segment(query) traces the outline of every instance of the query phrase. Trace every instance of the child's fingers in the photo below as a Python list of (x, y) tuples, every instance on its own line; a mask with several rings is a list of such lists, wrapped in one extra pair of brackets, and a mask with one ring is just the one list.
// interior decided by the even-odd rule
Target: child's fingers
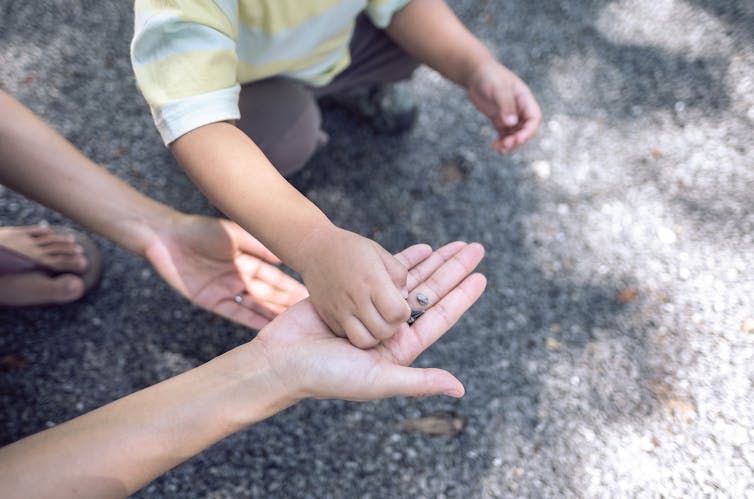
[(526, 87), (515, 93), (515, 97), (517, 105), (520, 110), (523, 123), (517, 135), (522, 132), (528, 138), (532, 137), (539, 127), (542, 120), (542, 112), (536, 100), (530, 90)]
[[(493, 96), (498, 109), (497, 112), (500, 122), (504, 127), (515, 127), (519, 122), (519, 113), (515, 97), (509, 90), (498, 85), (493, 92)], [(494, 118), (493, 123), (497, 124)]]
[(358, 313), (358, 317), (361, 322), (367, 329), (371, 336), (381, 341), (390, 338), (398, 329), (399, 322), (391, 324), (385, 320), (371, 298), (367, 296), (366, 303), (359, 307)]
[(360, 320), (354, 316), (350, 316), (345, 320), (344, 328), (349, 341), (355, 346), (362, 349), (368, 349), (376, 346), (380, 341), (374, 337)]
[(397, 326), (408, 319), (410, 315), (410, 308), (408, 304), (395, 287), (388, 284), (387, 286), (378, 286), (373, 293), (371, 299), (374, 306), (386, 323)]
[(532, 138), (536, 132), (538, 128), (538, 123), (531, 121), (526, 121), (524, 126), (521, 130), (517, 131), (514, 137), (516, 141), (519, 145), (523, 144)]
[(408, 274), (408, 270), (406, 266), (402, 264), (399, 260), (395, 258), (383, 249), (384, 254), (382, 258), (387, 272), (392, 282), (400, 289), (405, 288)]

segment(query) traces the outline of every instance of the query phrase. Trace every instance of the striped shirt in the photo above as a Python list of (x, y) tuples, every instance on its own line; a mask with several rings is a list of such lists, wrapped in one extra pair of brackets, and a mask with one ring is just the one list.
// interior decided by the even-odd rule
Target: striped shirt
[(314, 86), (325, 85), (350, 64), (349, 44), (357, 16), (364, 10), (377, 27), (385, 28), (389, 24), (393, 14), (411, 0), (135, 0), (135, 31), (131, 46), (131, 59), (138, 86), (149, 105), (156, 125), (166, 145), (195, 128), (211, 123), (239, 118), (238, 100), (240, 85), (278, 75), (293, 78)]

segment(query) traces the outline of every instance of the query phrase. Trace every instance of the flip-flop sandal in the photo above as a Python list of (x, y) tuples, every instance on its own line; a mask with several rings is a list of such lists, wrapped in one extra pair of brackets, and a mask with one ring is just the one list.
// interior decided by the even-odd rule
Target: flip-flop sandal
[(81, 273), (55, 271), (21, 254), (9, 249), (0, 247), (0, 274), (11, 273), (20, 273), (38, 270), (44, 271), (53, 276), (65, 273), (76, 274), (82, 279), (84, 286), (83, 298), (100, 280), (103, 266), (102, 254), (92, 239), (80, 232), (64, 226), (53, 225), (49, 228), (58, 233), (67, 233), (73, 235), (76, 241), (82, 248), (88, 263), (87, 268)]

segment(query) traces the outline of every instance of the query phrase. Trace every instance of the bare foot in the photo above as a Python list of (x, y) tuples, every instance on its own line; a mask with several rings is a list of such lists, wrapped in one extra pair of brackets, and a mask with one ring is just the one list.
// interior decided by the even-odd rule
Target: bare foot
[(0, 307), (17, 307), (52, 304), (62, 304), (72, 302), (80, 298), (84, 293), (84, 283), (78, 276), (71, 274), (63, 274), (52, 277), (42, 272), (34, 271), (11, 274), (0, 275)]
[[(26, 227), (0, 227), (0, 250), (5, 249), (13, 252), (0, 251), (0, 306), (27, 306), (45, 304), (59, 304), (74, 301), (84, 294), (84, 283), (78, 275), (86, 270), (88, 263), (83, 249), (76, 241), (72, 234), (57, 232), (51, 228), (42, 226), (28, 226)], [(45, 269), (62, 275), (49, 276)]]
[(74, 235), (67, 233), (55, 232), (52, 228), (43, 226), (28, 226), (24, 227), (0, 227), (0, 247), (11, 250), (33, 261), (38, 265), (56, 272), (68, 272), (81, 273), (86, 269), (87, 263), (83, 249), (76, 241)]

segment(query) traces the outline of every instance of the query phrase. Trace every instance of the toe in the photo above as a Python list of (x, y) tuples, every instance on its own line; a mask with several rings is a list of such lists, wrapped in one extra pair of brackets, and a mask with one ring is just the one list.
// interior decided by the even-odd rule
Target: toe
[(41, 272), (26, 272), (28, 273), (7, 274), (0, 276), (0, 306), (6, 306), (15, 307), (69, 303), (82, 297), (85, 291), (84, 283), (77, 275), (67, 274), (51, 277)]
[(84, 293), (84, 284), (81, 278), (77, 276), (69, 274), (62, 275), (52, 278), (53, 284), (51, 287), (52, 295), (50, 299), (57, 303), (66, 303), (74, 301), (82, 297)]

